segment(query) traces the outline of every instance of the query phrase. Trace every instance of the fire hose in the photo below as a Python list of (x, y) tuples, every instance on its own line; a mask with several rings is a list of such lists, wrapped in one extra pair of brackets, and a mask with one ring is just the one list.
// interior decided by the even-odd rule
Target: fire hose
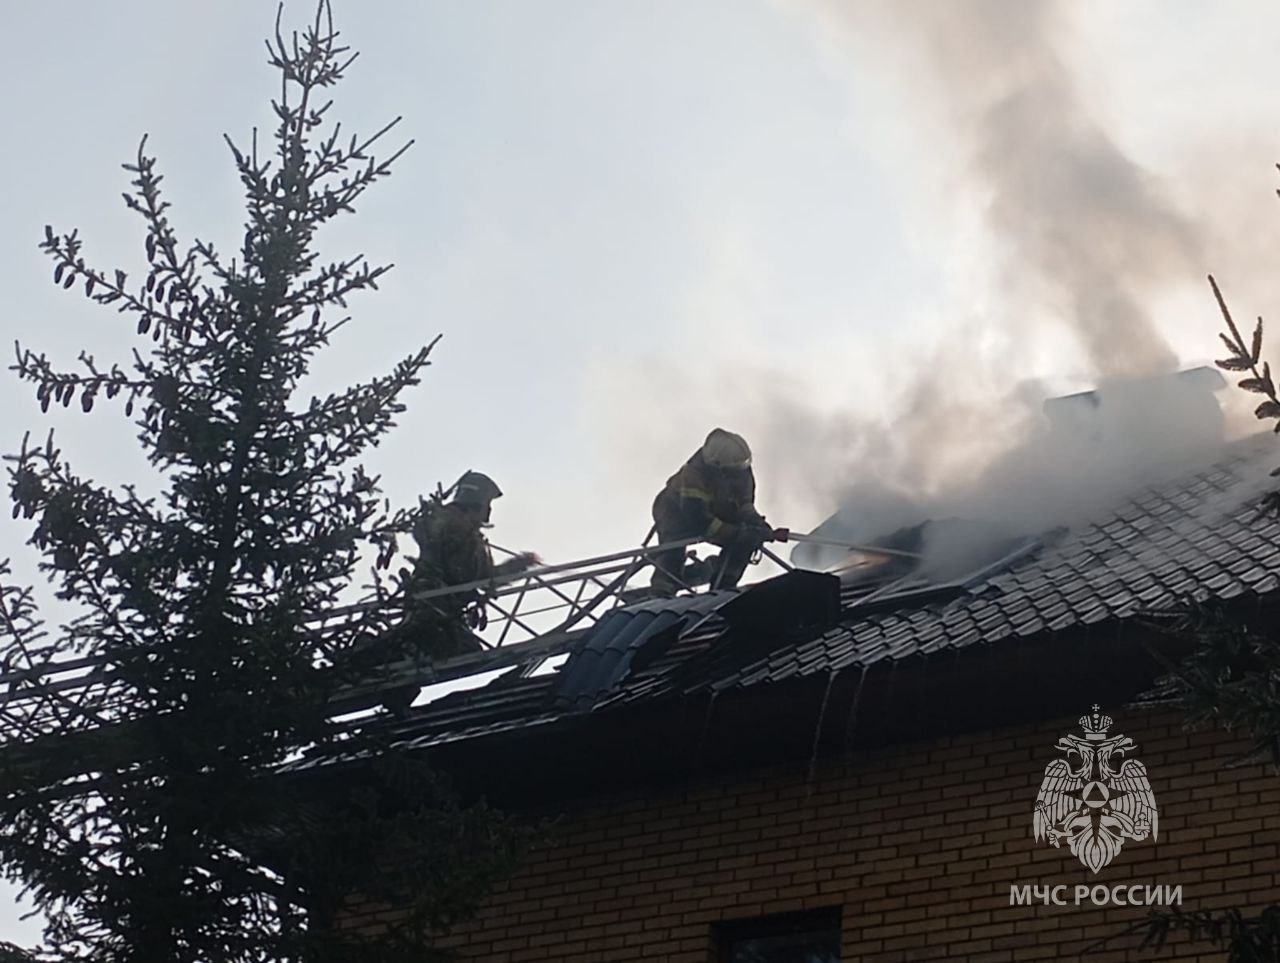
[(871, 545), (860, 544), (848, 541), (787, 531), (784, 538), (777, 539), (784, 542), (792, 542), (839, 548), (851, 551), (914, 559), (919, 559), (924, 556), (920, 553)]

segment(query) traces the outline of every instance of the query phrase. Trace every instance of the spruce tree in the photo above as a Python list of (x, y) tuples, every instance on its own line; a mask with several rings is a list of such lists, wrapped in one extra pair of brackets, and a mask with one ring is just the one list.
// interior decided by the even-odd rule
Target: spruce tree
[[(1184, 643), (1187, 651), (1152, 694), (1159, 701), (1171, 699), (1183, 709), (1188, 729), (1218, 728), (1250, 739), (1252, 750), (1244, 761), (1268, 763), (1274, 775), (1280, 768), (1280, 641), (1271, 611), (1265, 609), (1190, 602), (1155, 627)], [(1160, 951), (1174, 933), (1225, 950), (1228, 963), (1270, 963), (1280, 958), (1280, 903), (1273, 902), (1259, 909), (1232, 907), (1217, 910), (1157, 911), (1132, 929), (1142, 934), (1142, 947)], [(1216, 362), (1221, 369), (1240, 375), (1239, 388), (1262, 396), (1253, 414), (1280, 434), (1280, 399), (1268, 363), (1262, 360), (1263, 322), (1259, 317), (1249, 339), (1245, 339), (1212, 275), (1208, 280), (1226, 328), (1220, 335), (1229, 356)], [(1263, 495), (1253, 520), (1256, 524), (1280, 511), (1280, 491), (1272, 490)]]
[[(142, 219), (147, 267), (142, 278), (90, 266), (80, 235), (47, 228), (42, 244), (57, 283), (115, 311), (133, 350), (105, 364), (83, 353), (69, 369), (21, 345), (14, 368), (46, 409), (55, 404), (132, 420), (154, 475), (117, 489), (81, 476), (53, 440), (25, 441), (8, 462), (14, 516), (29, 520), (40, 566), (76, 617), (59, 627), (42, 622), (36, 595), (0, 566), (0, 713), (0, 866), (48, 916), (47, 951), (58, 959), (103, 963), (427, 959), (430, 933), (465, 914), (518, 851), (521, 831), (481, 803), (464, 803), (419, 761), (396, 753), (384, 728), (372, 724), (354, 734), (335, 724), (328, 704), (350, 655), (392, 624), (397, 587), (374, 577), (371, 604), (318, 622), (353, 597), (372, 558), (385, 565), (413, 515), (389, 509), (360, 459), (386, 435), (429, 361), (430, 344), (406, 356), (386, 375), (323, 397), (309, 397), (304, 383), (313, 360), (345, 323), (348, 298), (373, 288), (387, 269), (357, 255), (323, 260), (314, 244), (318, 228), (349, 212), (407, 146), (379, 155), (392, 122), (370, 137), (350, 136), (330, 119), (330, 94), (353, 61), (324, 0), (301, 32), (276, 31), (266, 47), (281, 80), (270, 147), (226, 141), (247, 201), (242, 243), (229, 257), (201, 240), (179, 242), (146, 139), (126, 169), (132, 182), (124, 203)], [(397, 903), (404, 912), (383, 933), (353, 932), (340, 926), (344, 900), (354, 892)], [(339, 753), (359, 761), (336, 782), (281, 771), (303, 753)], [(96, 668), (95, 684), (59, 690), (48, 667), (74, 657)]]

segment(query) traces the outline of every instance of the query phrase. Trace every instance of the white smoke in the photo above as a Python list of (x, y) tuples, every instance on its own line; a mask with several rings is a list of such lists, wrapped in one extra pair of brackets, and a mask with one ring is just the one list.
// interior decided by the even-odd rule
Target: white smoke
[[(1127, 153), (1105, 113), (1096, 82), (1076, 74), (1074, 6), (1055, 0), (775, 0), (811, 23), (823, 53), (857, 68), (831, 72), (834, 80), (874, 87), (899, 136), (908, 128), (915, 143), (903, 180), (925, 229), (946, 235), (949, 263), (947, 304), (924, 316), (889, 317), (847, 357), (781, 358), (750, 346), (739, 331), (713, 345), (720, 368), (657, 356), (609, 379), (629, 396), (650, 399), (645, 420), (662, 432), (688, 425), (687, 440), (722, 421), (747, 434), (756, 450), (765, 508), (780, 524), (841, 511), (844, 534), (864, 541), (926, 518), (967, 517), (1001, 521), (1011, 533), (1036, 532), (1088, 518), (1134, 488), (1212, 457), (1218, 449), (1217, 409), (1203, 407), (1212, 396), (1185, 380), (1163, 380), (1180, 362), (1164, 331), (1193, 330), (1206, 352), (1214, 350), (1214, 319), (1203, 275), (1221, 258), (1224, 233), (1205, 197), (1176, 191)], [(1077, 389), (1098, 386), (1104, 434), (1090, 427), (1078, 436), (1051, 428), (1041, 405), (1064, 388), (1049, 379), (1069, 378)], [(710, 305), (732, 299), (759, 279), (751, 274), (717, 281)], [(840, 381), (876, 384), (875, 397), (851, 390), (841, 404)], [(1219, 392), (1230, 403), (1242, 393)]]
[[(971, 482), (920, 497), (862, 486), (846, 492), (841, 510), (823, 526), (822, 534), (866, 545), (897, 528), (927, 520), (964, 519), (977, 525), (936, 525), (925, 531), (926, 564), (955, 571), (983, 559), (991, 543), (1086, 522), (1127, 495), (1174, 475), (1209, 464), (1221, 451), (1224, 421), (1213, 392), (1226, 382), (1211, 369), (1199, 369), (1175, 376), (1111, 379), (1091, 392), (1050, 400), (1045, 405), (1045, 416), (1018, 444), (993, 462)], [(800, 553), (806, 565), (830, 563), (841, 553), (834, 551)]]
[(796, 6), (817, 16), (824, 29), (844, 37), (851, 57), (877, 43), (894, 52), (900, 95), (922, 124), (942, 124), (935, 146), (956, 152), (938, 159), (955, 178), (953, 190), (980, 201), (988, 234), (997, 241), (996, 284), (1021, 331), (1053, 324), (1065, 325), (1077, 338), (1097, 376), (1171, 371), (1177, 360), (1150, 316), (1148, 305), (1171, 286), (1198, 282), (1203, 275), (1203, 231), (1175, 206), (1156, 179), (1124, 153), (1080, 95), (1063, 45), (1072, 37), (1071, 6), (1052, 0), (950, 0), (941, 3), (922, 0), (808, 0)]
[[(943, 342), (937, 357), (901, 395), (890, 428), (898, 454), (888, 464), (846, 473), (839, 530), (863, 540), (924, 518), (953, 516), (997, 520), (1010, 532), (1032, 532), (1081, 520), (1136, 486), (1212, 456), (1221, 440), (1221, 414), (1202, 384), (1156, 376), (1173, 372), (1178, 362), (1149, 307), (1176, 290), (1201, 286), (1205, 267), (1205, 227), (1178, 207), (1157, 178), (1127, 155), (1081, 94), (1071, 68), (1072, 6), (1053, 0), (949, 0), (945, 3), (920, 0), (798, 0), (790, 5), (816, 19), (826, 43), (853, 56), (867, 55), (892, 75), (901, 103), (938, 151), (950, 189), (962, 200), (977, 199), (984, 235), (992, 241), (991, 285), (999, 296), (986, 315), (963, 327), (999, 328), (1006, 353), (998, 361), (956, 337)], [(1100, 405), (1066, 405), (1061, 417), (1078, 423), (1048, 427), (1038, 408), (1048, 390), (1011, 380), (1032, 354), (1064, 333), (1077, 343)], [(969, 390), (956, 392), (936, 377), (937, 370), (963, 374)]]

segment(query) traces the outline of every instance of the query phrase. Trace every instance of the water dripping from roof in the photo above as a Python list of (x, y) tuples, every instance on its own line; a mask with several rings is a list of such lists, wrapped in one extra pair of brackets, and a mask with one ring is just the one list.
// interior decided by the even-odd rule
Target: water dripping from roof
[(806, 780), (806, 804), (812, 795), (821, 735), (830, 698), (831, 691), (837, 674), (835, 670), (829, 670), (816, 723), (811, 753)]
[(885, 694), (884, 696), (885, 704), (891, 706), (895, 704), (895, 695), (896, 677), (898, 672), (899, 658), (889, 658), (889, 664), (888, 677), (885, 683)]
[(862, 663), (851, 703), (844, 734), (846, 756), (852, 752), (856, 734), (857, 716), (861, 695), (868, 671), (868, 666)]
[(710, 693), (704, 718), (695, 747), (694, 756), (694, 766), (695, 770), (700, 766), (703, 754), (703, 749), (708, 736), (711, 720), (719, 690), (712, 687)]

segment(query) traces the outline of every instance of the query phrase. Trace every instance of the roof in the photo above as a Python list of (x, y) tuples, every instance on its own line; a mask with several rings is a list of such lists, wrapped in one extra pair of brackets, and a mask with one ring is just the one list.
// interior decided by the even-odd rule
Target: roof
[(1137, 492), (1088, 523), (1011, 542), (1000, 555), (964, 577), (943, 583), (905, 580), (878, 589), (840, 584), (835, 576), (799, 571), (735, 591), (643, 603), (613, 610), (582, 637), (559, 672), (525, 678), (516, 669), (481, 688), (442, 697), (396, 722), (407, 748), (421, 748), (543, 727), (660, 700), (741, 690), (808, 676), (865, 671), (879, 664), (965, 651), (977, 645), (1005, 645), (1174, 609), (1180, 602), (1268, 595), (1280, 589), (1280, 518), (1257, 518), (1257, 500), (1271, 482), (1267, 470), (1280, 455), (1270, 434), (1229, 445), (1217, 462)]
[(674, 642), (714, 616), (722, 604), (737, 596), (737, 592), (718, 592), (688, 597), (654, 600), (612, 610), (601, 618), (572, 653), (556, 677), (553, 702), (557, 707), (581, 711), (591, 709), (600, 698), (609, 694), (622, 679), (667, 651)]

